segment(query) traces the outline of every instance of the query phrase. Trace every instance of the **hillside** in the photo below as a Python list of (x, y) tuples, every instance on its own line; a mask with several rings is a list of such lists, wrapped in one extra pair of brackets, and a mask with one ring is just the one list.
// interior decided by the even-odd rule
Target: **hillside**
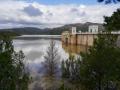
[[(68, 31), (72, 29), (71, 28), (72, 26), (77, 27), (77, 29), (82, 31), (83, 32), (88, 31), (89, 24), (90, 25), (98, 25), (100, 30), (104, 30), (104, 28), (102, 24), (96, 23), (86, 22), (88, 23), (82, 23), (70, 24), (62, 26), (63, 27), (54, 28), (51, 30), (51, 34), (60, 34), (64, 31)], [(57, 31), (57, 32), (56, 33), (56, 31)]]
[(27, 35), (25, 34), (32, 35), (37, 34), (44, 35), (42, 34), (46, 35), (44, 34), (49, 35), (47, 34), (52, 35), (62, 35), (60, 34), (64, 31), (69, 31), (71, 28), (73, 26), (78, 27), (76, 28), (84, 32), (88, 30), (89, 25), (98, 25), (100, 29), (104, 30), (103, 25), (98, 23), (92, 23), (88, 22), (86, 23), (81, 23), (71, 24), (65, 25), (61, 27), (53, 28), (54, 29), (47, 28), (43, 29), (31, 27), (18, 28), (6, 29), (0, 29), (0, 31), (7, 31), (12, 32), (23, 35)]
[(24, 27), (22, 28), (18, 28), (4, 29), (0, 29), (0, 33), (2, 31), (6, 32), (5, 31), (9, 32), (7, 31), (12, 32), (13, 32), (23, 35), (29, 34), (27, 35), (32, 34), (48, 34), (50, 33), (46, 31), (48, 30), (42, 29), (31, 27)]

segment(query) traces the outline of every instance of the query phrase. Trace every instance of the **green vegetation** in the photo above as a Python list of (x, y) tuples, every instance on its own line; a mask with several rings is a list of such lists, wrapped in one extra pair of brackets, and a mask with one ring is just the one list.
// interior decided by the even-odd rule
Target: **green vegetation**
[(78, 59), (76, 60), (74, 56), (70, 56), (69, 59), (65, 60), (67, 61), (62, 61), (61, 67), (62, 69), (62, 77), (65, 79), (69, 79), (69, 81), (71, 81), (73, 83), (79, 82), (80, 76), (79, 75), (80, 71), (79, 68), (80, 70), (80, 66), (81, 62), (80, 59)]
[(45, 61), (43, 62), (45, 70), (45, 75), (50, 77), (54, 77), (56, 74), (58, 67), (58, 63), (60, 59), (60, 57), (58, 53), (58, 51), (56, 47), (55, 41), (51, 40), (50, 44), (47, 51), (45, 57), (44, 55)]
[[(84, 53), (81, 53), (82, 59), (81, 61), (79, 58), (76, 60), (72, 57), (67, 60), (62, 62), (62, 67), (61, 65), (62, 71), (62, 76), (64, 80), (67, 80), (74, 84), (81, 86), (81, 90), (115, 90), (119, 90), (120, 86), (120, 48), (116, 46), (116, 42), (117, 36), (115, 36), (110, 34), (108, 35), (98, 35), (98, 37), (95, 41), (93, 46), (89, 48), (88, 52)], [(64, 87), (66, 88), (65, 84)], [(75, 89), (78, 90), (80, 89)], [(72, 90), (71, 88), (70, 90)]]
[(120, 77), (120, 48), (115, 45), (116, 39), (116, 37), (112, 35), (106, 35), (104, 36), (98, 36), (98, 39), (95, 40), (94, 45), (95, 46), (92, 46), (86, 54), (82, 54), (83, 60), (81, 66), (80, 72), (81, 80), (82, 85), (86, 87), (86, 89), (84, 90), (108, 90), (112, 88), (113, 89), (118, 90), (114, 88), (118, 88)]
[(10, 39), (9, 35), (4, 34), (4, 35), (0, 37), (0, 90), (27, 90), (28, 88), (29, 77), (29, 73), (27, 72), (23, 62), (24, 60), (24, 55), (22, 51), (16, 52), (15, 53), (14, 48), (12, 44), (12, 40)]
[[(81, 53), (82, 61), (80, 58), (76, 59), (75, 60), (74, 56), (70, 56), (66, 61), (62, 61), (61, 66), (63, 82), (59, 90), (110, 90), (119, 90), (120, 88), (120, 48), (116, 44), (117, 36), (113, 35), (109, 33), (110, 34), (104, 35), (98, 35), (98, 38), (95, 39), (94, 44), (86, 53)], [(11, 36), (15, 36), (18, 34), (11, 32), (0, 32), (0, 90), (28, 90), (29, 78), (29, 73), (28, 73), (24, 64), (24, 55), (22, 51), (16, 52), (15, 53), (14, 48), (12, 44)], [(55, 76), (58, 66), (58, 62), (60, 58), (58, 54), (57, 50), (53, 41), (51, 41), (51, 42), (46, 55), (44, 58), (45, 58), (44, 67), (45, 65), (46, 73), (45, 71), (46, 76)], [(106, 29), (106, 31), (116, 31), (120, 30), (120, 22), (119, 24), (120, 18), (120, 9), (117, 10), (117, 11), (113, 13), (111, 17), (105, 17), (105, 21), (104, 25)], [(72, 25), (67, 25), (60, 28), (59, 28), (54, 29), (47, 33), (56, 34), (61, 34), (61, 32), (65, 30), (69, 30), (69, 27)], [(27, 33), (28, 33), (28, 30), (25, 29), (22, 31), (19, 29), (22, 34)], [(89, 25), (87, 22), (86, 26), (84, 26), (80, 29), (80, 27), (77, 27), (81, 30), (82, 30), (83, 27), (85, 31), (86, 30), (85, 28)], [(58, 29), (58, 31), (57, 32), (53, 32), (57, 30), (56, 29)], [(29, 34), (33, 32), (29, 30), (30, 31)], [(75, 26), (79, 25), (81, 24), (77, 24)], [(39, 32), (39, 29), (36, 31)], [(44, 31), (41, 32), (44, 33)], [(52, 83), (51, 80), (50, 83)], [(100, 0), (103, 1), (105, 0)]]
[(120, 20), (120, 9), (116, 9), (118, 10), (114, 12), (111, 17), (109, 17), (105, 16), (104, 19), (105, 19), (104, 22), (105, 22), (104, 25), (107, 31), (116, 31), (120, 30), (120, 22), (119, 24)]
[[(108, 31), (108, 34), (104, 35), (100, 35), (100, 34), (97, 36), (99, 37), (94, 40), (94, 45), (90, 47), (88, 51), (85, 53), (81, 53), (82, 60), (78, 59), (78, 60), (73, 59), (75, 58), (70, 58), (70, 59), (63, 62), (62, 63), (61, 70), (62, 68), (62, 76), (64, 80), (70, 80), (70, 82), (75, 84), (75, 82), (77, 86), (79, 84), (81, 90), (119, 90), (120, 88), (120, 46), (119, 48), (116, 44), (116, 41), (118, 37), (117, 35), (111, 35), (109, 31), (111, 31), (120, 30), (120, 26), (119, 22), (120, 18), (120, 11), (119, 8), (116, 12), (115, 11), (111, 17), (105, 17), (105, 25), (106, 31)], [(66, 87), (65, 83), (63, 83), (60, 90), (64, 90)], [(75, 89), (69, 89), (68, 87), (68, 90), (73, 90)], [(76, 90), (80, 90), (78, 89), (80, 88), (76, 89)]]
[(105, 4), (113, 3), (117, 3), (120, 2), (120, 0), (98, 0), (98, 2), (105, 2)]
[(6, 37), (12, 38), (13, 37), (18, 36), (20, 35), (14, 32), (8, 31), (0, 31), (0, 39), (4, 39)]

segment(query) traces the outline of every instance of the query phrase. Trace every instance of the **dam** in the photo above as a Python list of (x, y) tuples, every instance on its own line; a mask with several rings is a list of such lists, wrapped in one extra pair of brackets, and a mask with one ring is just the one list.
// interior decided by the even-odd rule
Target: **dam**
[[(69, 44), (74, 45), (79, 45), (88, 46), (92, 46), (94, 42), (94, 39), (97, 38), (98, 34), (103, 35), (108, 34), (106, 33), (101, 30), (99, 30), (99, 26), (95, 25), (91, 25), (88, 27), (88, 31), (86, 32), (81, 32), (81, 31), (76, 29), (76, 27), (71, 27), (73, 28), (69, 31), (65, 31), (62, 33), (62, 37), (61, 37), (63, 45), (64, 44), (66, 44), (71, 45)], [(119, 35), (117, 43), (118, 42), (120, 41), (120, 32), (111, 32), (111, 34)]]

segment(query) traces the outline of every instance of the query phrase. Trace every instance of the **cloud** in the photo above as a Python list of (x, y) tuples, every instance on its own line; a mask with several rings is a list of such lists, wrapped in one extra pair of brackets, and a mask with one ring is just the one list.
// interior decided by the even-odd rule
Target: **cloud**
[(61, 5), (45, 5), (35, 2), (29, 3), (25, 1), (13, 1), (7, 0), (9, 1), (2, 1), (0, 4), (0, 28), (6, 28), (12, 26), (10, 27), (27, 26), (43, 27), (41, 28), (52, 27), (50, 28), (60, 26), (65, 24), (76, 23), (94, 22), (99, 23), (103, 23), (104, 19), (103, 20), (103, 16), (110, 16), (118, 7), (119, 9), (120, 4), (110, 5), (79, 5), (73, 4), (65, 5), (67, 4)]
[(87, 13), (83, 10), (79, 10), (78, 8), (73, 8), (69, 11), (71, 12), (69, 13), (76, 14), (76, 16), (80, 16), (84, 17), (86, 14)]
[(43, 12), (39, 10), (40, 9), (33, 6), (34, 5), (30, 5), (26, 7), (24, 7), (23, 11), (29, 15), (30, 16), (39, 16), (43, 15)]
[(77, 8), (73, 8), (69, 11), (74, 12), (78, 12), (78, 9)]

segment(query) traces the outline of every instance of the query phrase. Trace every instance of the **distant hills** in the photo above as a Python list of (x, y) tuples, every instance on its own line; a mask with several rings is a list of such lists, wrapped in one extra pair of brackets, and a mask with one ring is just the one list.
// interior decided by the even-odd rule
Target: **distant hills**
[(65, 25), (61, 27), (54, 28), (50, 29), (52, 28), (47, 28), (43, 29), (32, 27), (17, 28), (5, 29), (0, 29), (0, 32), (12, 32), (22, 35), (32, 35), (36, 34), (45, 35), (62, 35), (60, 34), (64, 31), (69, 31), (71, 28), (73, 26), (78, 27), (76, 28), (84, 32), (88, 30), (89, 25), (98, 25), (101, 30), (104, 30), (104, 28), (102, 24), (96, 23), (86, 22), (88, 23), (81, 23), (71, 24)]

